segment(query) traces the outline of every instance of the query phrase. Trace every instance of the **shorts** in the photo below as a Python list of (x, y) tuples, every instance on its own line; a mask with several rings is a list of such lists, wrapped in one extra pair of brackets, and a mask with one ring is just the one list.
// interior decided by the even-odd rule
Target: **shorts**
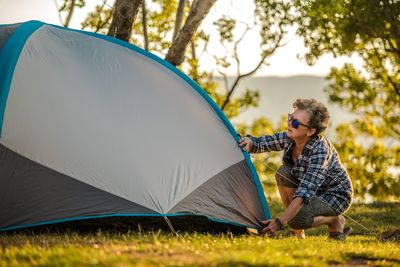
[(300, 183), (300, 179), (292, 175), (291, 171), (292, 169), (291, 167), (286, 165), (283, 165), (279, 167), (275, 175), (276, 181), (278, 186), (283, 186), (292, 188), (296, 188), (298, 187)]
[[(310, 199), (309, 204), (303, 204), (303, 206), (298, 213), (293, 219), (288, 222), (288, 225), (293, 229), (306, 229), (311, 228), (314, 222), (314, 217), (321, 216), (336, 216), (338, 215), (333, 208), (332, 208), (319, 197), (314, 197)], [(286, 165), (282, 165), (278, 170), (275, 177), (277, 182), (278, 186), (283, 186), (296, 189), (299, 185), (300, 181), (299, 179), (291, 174), (291, 167)]]

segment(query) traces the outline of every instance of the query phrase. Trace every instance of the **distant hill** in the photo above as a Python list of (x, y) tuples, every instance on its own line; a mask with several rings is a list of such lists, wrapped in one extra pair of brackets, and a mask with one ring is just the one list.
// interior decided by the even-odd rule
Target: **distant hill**
[[(235, 94), (237, 96), (247, 88), (260, 91), (260, 100), (258, 108), (251, 108), (232, 121), (234, 123), (246, 121), (249, 122), (261, 116), (265, 116), (274, 123), (277, 123), (282, 115), (292, 111), (292, 103), (299, 98), (314, 98), (326, 104), (331, 114), (331, 124), (327, 131), (327, 135), (331, 138), (333, 138), (335, 128), (338, 124), (352, 120), (355, 116), (345, 111), (337, 105), (328, 103), (328, 97), (324, 90), (328, 83), (323, 77), (317, 76), (296, 76), (282, 77), (267, 76), (263, 77), (254, 77), (242, 80)], [(223, 85), (223, 80), (217, 77), (216, 81)]]

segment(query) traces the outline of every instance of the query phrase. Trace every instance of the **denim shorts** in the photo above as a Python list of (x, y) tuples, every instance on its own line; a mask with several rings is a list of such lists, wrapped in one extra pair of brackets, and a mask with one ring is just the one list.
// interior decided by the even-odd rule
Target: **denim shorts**
[[(293, 219), (288, 222), (288, 225), (293, 229), (304, 229), (311, 228), (314, 221), (314, 217), (321, 216), (337, 216), (337, 214), (332, 207), (331, 207), (320, 198), (318, 197), (313, 197), (307, 204), (303, 204), (303, 206), (298, 213)], [(300, 183), (300, 179), (299, 179), (291, 174), (291, 167), (286, 165), (282, 165), (278, 170), (275, 176), (278, 186), (282, 186), (296, 189)]]

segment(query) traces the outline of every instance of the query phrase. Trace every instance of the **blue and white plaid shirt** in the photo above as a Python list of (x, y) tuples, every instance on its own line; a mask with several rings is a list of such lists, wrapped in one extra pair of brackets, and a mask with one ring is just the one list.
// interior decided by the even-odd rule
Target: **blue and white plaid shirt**
[(352, 186), (351, 181), (346, 171), (341, 163), (336, 150), (329, 140), (319, 135), (314, 137), (307, 143), (298, 159), (294, 163), (292, 159), (292, 154), (295, 144), (293, 140), (287, 136), (287, 132), (274, 133), (276, 134), (262, 136), (258, 138), (254, 137), (250, 137), (254, 143), (250, 153), (258, 153), (284, 150), (283, 161), (284, 165), (292, 166), (292, 175), (298, 178), (300, 183), (294, 194), (293, 198), (298, 197), (302, 198), (307, 205), (311, 198), (316, 196), (332, 207), (339, 215), (348, 209), (352, 200)]

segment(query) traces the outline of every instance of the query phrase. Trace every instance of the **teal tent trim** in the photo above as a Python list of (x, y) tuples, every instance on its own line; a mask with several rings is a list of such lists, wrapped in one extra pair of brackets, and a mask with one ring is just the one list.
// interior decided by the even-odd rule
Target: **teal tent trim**
[[(56, 220), (39, 222), (36, 223), (20, 225), (2, 228), (0, 228), (0, 232), (12, 231), (21, 229), (47, 225), (54, 224), (69, 222), (85, 220), (94, 219), (98, 219), (114, 217), (165, 217), (188, 216), (197, 216), (191, 213), (178, 213), (176, 214), (109, 214), (101, 215), (87, 216), (83, 216), (72, 218), (68, 218)], [(236, 223), (225, 220), (221, 220), (207, 217), (208, 220), (240, 227), (258, 229), (254, 227)], [(204, 217), (203, 215), (199, 217)]]
[(15, 68), (19, 58), (21, 52), (27, 40), (31, 35), (35, 31), (43, 25), (44, 23), (37, 21), (31, 21), (26, 23), (21, 24), (8, 39), (0, 51), (0, 139), (1, 137), (2, 129), (7, 100)]

